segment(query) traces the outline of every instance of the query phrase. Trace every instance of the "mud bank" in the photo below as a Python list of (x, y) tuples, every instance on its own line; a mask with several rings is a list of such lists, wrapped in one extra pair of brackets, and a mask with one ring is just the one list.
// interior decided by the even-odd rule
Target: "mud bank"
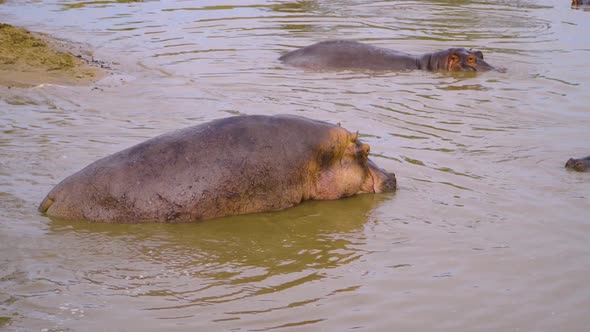
[(32, 32), (6, 24), (0, 23), (0, 85), (12, 87), (29, 87), (44, 83), (81, 85), (90, 83), (104, 76), (106, 72), (101, 68), (105, 66), (93, 60), (91, 53), (84, 51), (81, 47), (56, 40), (46, 35)]

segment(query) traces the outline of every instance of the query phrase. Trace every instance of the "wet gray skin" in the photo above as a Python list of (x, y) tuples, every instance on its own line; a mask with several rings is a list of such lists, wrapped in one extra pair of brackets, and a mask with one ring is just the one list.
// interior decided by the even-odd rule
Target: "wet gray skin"
[(298, 116), (273, 116), (254, 115), (225, 118), (165, 134), (99, 160), (67, 178), (53, 188), (38, 208), (49, 216), (67, 219), (123, 223), (156, 222), (186, 222), (256, 212), (279, 210), (296, 205), (305, 200), (330, 200), (362, 193), (380, 193), (394, 191), (396, 186), (395, 174), (387, 173), (368, 160), (369, 146), (357, 140), (358, 136), (339, 126)]
[(317, 43), (285, 54), (278, 59), (284, 63), (291, 66), (313, 69), (357, 69), (380, 70), (411, 70), (416, 69), (434, 71), (488, 71), (497, 69), (485, 62), (481, 51), (470, 50), (463, 48), (454, 48), (416, 56), (393, 50), (369, 45), (353, 41), (341, 40), (331, 40)]
[(590, 171), (590, 156), (585, 157), (577, 159), (571, 158), (566, 162), (565, 167), (576, 171), (583, 172)]

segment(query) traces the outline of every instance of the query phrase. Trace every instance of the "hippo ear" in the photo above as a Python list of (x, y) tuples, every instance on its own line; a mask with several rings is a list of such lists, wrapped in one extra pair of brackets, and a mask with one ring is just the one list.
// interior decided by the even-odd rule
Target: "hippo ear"
[(350, 140), (350, 141), (354, 143), (356, 142), (358, 138), (359, 133), (358, 131), (356, 132), (355, 133), (351, 135)]
[(370, 146), (367, 144), (363, 144), (362, 147), (363, 154), (365, 158), (368, 158), (370, 150)]
[(360, 144), (360, 143), (355, 145), (354, 149), (352, 150), (356, 159), (364, 163), (368, 160), (370, 150), (370, 146), (367, 144)]
[(473, 52), (476, 56), (476, 57), (482, 60), (484, 59), (483, 54), (481, 51), (475, 51)]

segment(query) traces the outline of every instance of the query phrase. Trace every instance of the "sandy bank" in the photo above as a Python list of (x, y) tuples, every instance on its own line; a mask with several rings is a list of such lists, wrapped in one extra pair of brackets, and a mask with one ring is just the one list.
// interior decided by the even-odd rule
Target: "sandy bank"
[(91, 54), (74, 45), (59, 41), (46, 35), (35, 33), (6, 24), (0, 23), (0, 85), (12, 87), (29, 87), (44, 83), (81, 85), (90, 83), (104, 76), (106, 72), (101, 68), (101, 64), (93, 60)]

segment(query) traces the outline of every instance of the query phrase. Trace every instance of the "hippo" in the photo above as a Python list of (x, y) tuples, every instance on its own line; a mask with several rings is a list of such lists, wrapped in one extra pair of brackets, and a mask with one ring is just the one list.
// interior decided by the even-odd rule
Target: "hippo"
[(590, 5), (590, 0), (572, 0), (572, 6), (589, 5)]
[(342, 40), (330, 40), (321, 42), (289, 52), (281, 56), (279, 60), (288, 65), (310, 69), (355, 69), (378, 70), (406, 70), (419, 69), (431, 71), (486, 71), (496, 69), (483, 60), (483, 52), (461, 48), (454, 48), (416, 56), (394, 50), (368, 45), (354, 41)]
[(68, 220), (117, 223), (163, 222), (188, 222), (249, 213), (280, 210), (294, 206), (306, 200), (331, 200), (364, 193), (378, 193), (393, 192), (396, 188), (395, 174), (385, 172), (368, 159), (370, 147), (358, 140), (358, 133), (352, 133), (337, 125), (293, 115), (266, 116), (262, 115), (243, 115), (216, 120), (164, 134), (99, 160), (63, 180), (50, 191), (40, 205), (39, 210), (48, 216)]
[(566, 162), (565, 167), (569, 169), (572, 169), (579, 172), (583, 172), (590, 171), (590, 156), (586, 156), (588, 157), (576, 159), (572, 158), (571, 158)]

